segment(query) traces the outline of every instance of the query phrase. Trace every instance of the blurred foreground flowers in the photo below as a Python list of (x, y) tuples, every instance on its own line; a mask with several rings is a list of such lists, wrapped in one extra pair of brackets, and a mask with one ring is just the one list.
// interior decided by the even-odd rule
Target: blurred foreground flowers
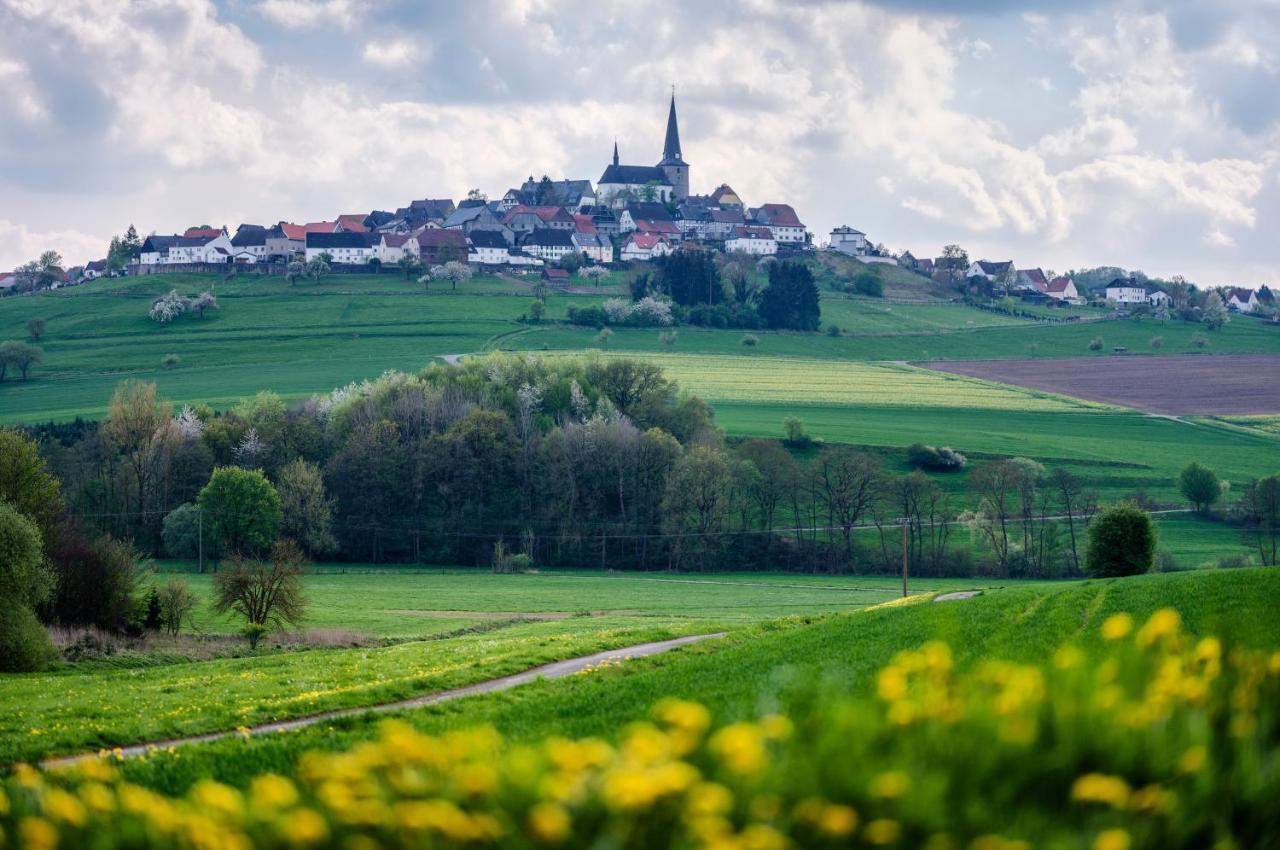
[(899, 654), (876, 676), (876, 694), (860, 699), (825, 694), (796, 699), (787, 715), (720, 725), (697, 703), (666, 699), (653, 708), (650, 720), (622, 729), (617, 742), (552, 738), (533, 745), (509, 744), (487, 727), (428, 737), (399, 722), (383, 723), (378, 739), (339, 754), (311, 753), (300, 759), (294, 777), (259, 775), (245, 791), (205, 780), (176, 800), (123, 781), (109, 757), (49, 776), (21, 766), (0, 785), (0, 848), (239, 848), (578, 847), (756, 850), (832, 846), (989, 850), (1024, 848), (1280, 848), (1280, 654), (1226, 647), (1216, 638), (1195, 639), (1183, 632), (1176, 612), (1162, 609), (1142, 624), (1120, 614), (1102, 624), (1100, 652), (1064, 646), (1043, 667), (988, 661), (959, 672), (946, 645), (934, 643)]

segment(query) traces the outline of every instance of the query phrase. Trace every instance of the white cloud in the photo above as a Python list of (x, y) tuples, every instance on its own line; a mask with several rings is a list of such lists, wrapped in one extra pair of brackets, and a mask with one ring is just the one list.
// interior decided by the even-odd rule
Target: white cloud
[(81, 264), (88, 259), (104, 258), (110, 237), (87, 234), (75, 229), (45, 232), (34, 232), (21, 223), (0, 219), (0, 271), (10, 271), (22, 264), (35, 259), (45, 250), (54, 250), (62, 254), (68, 265)]
[(256, 7), (258, 13), (275, 24), (290, 29), (304, 29), (330, 25), (345, 30), (350, 29), (354, 22), (355, 9), (352, 0), (263, 0)]
[(402, 39), (384, 42), (370, 42), (365, 45), (362, 56), (364, 62), (384, 68), (391, 69), (407, 66), (417, 58), (417, 48), (410, 42)]

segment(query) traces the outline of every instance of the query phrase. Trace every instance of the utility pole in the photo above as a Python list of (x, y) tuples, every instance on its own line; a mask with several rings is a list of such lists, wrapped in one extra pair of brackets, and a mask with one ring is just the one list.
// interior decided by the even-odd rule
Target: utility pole
[(905, 519), (901, 524), (902, 530), (902, 595), (905, 599), (908, 594), (908, 523)]
[(198, 516), (198, 569), (200, 574), (203, 574), (203, 509), (197, 506)]

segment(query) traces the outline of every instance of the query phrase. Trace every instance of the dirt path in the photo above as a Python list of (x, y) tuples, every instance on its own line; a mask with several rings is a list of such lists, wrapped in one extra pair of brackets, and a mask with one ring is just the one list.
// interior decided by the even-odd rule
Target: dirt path
[[(371, 713), (386, 713), (421, 707), (464, 697), (507, 690), (540, 679), (560, 679), (607, 662), (616, 663), (630, 659), (656, 655), (687, 645), (709, 639), (723, 637), (725, 632), (688, 636), (599, 652), (591, 655), (545, 664), (512, 675), (399, 701), (369, 706), (339, 709), (294, 719), (263, 724), (238, 730), (223, 731), (121, 747), (111, 752), (119, 758), (134, 758), (145, 754), (152, 748), (161, 749), (215, 741), (240, 735), (258, 735), (298, 729), (335, 719)], [(39, 763), (42, 770), (64, 767), (99, 757), (98, 751), (48, 759)]]

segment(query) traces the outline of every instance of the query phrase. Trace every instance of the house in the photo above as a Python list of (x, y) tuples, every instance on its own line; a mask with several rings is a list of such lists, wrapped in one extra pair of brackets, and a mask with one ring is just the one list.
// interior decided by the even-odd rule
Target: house
[(806, 240), (806, 232), (805, 225), (801, 223), (795, 211), (789, 204), (770, 203), (751, 210), (751, 217), (755, 224), (769, 228), (775, 241), (780, 244), (803, 244)]
[(567, 287), (570, 282), (570, 276), (568, 270), (559, 268), (544, 267), (541, 274), (541, 279), (551, 285), (562, 287)]
[(233, 258), (240, 254), (248, 254), (253, 258), (253, 262), (265, 260), (268, 254), (267, 245), (267, 229), (262, 225), (241, 224), (232, 238)]
[(399, 263), (406, 255), (417, 259), (419, 255), (419, 244), (416, 238), (408, 234), (400, 234), (382, 233), (376, 244), (375, 256), (385, 265), (391, 265)]
[(731, 252), (740, 252), (755, 255), (772, 255), (777, 253), (778, 244), (770, 228), (757, 225), (745, 225), (736, 227), (732, 235), (725, 243), (725, 250)]
[(467, 261), (474, 264), (496, 266), (507, 264), (509, 244), (506, 237), (502, 232), (494, 230), (473, 230), (468, 237), (468, 250)]
[(843, 225), (833, 229), (830, 233), (829, 249), (850, 256), (865, 256), (871, 252), (872, 246), (863, 232), (847, 225)]
[(224, 231), (218, 230), (218, 236), (176, 237), (169, 248), (166, 262), (172, 264), (213, 263), (225, 263), (229, 261), (234, 248)]
[(575, 224), (575, 230), (572, 237), (575, 248), (590, 260), (600, 263), (606, 263), (612, 260), (613, 250), (611, 241), (600, 232), (592, 217), (588, 215), (580, 214), (574, 216)]
[(13, 289), (16, 285), (18, 281), (17, 275), (12, 272), (0, 272), (0, 291), (7, 291)]
[(546, 206), (538, 207), (518, 206), (509, 211), (502, 220), (502, 224), (513, 231), (517, 238), (520, 234), (543, 228), (571, 231), (574, 229), (574, 216), (562, 207)]
[(367, 232), (370, 228), (365, 225), (366, 214), (343, 214), (338, 216), (335, 222), (337, 232), (356, 232), (360, 233)]
[(619, 217), (620, 228), (623, 233), (638, 229), (635, 225), (636, 221), (641, 220), (670, 222), (674, 220), (672, 215), (664, 203), (634, 201), (627, 204)]
[(420, 259), (426, 265), (436, 265), (451, 261), (465, 262), (468, 257), (467, 237), (461, 230), (434, 228), (423, 230), (416, 235)]
[(1105, 293), (1106, 299), (1120, 305), (1145, 304), (1155, 306), (1167, 305), (1171, 299), (1167, 294), (1146, 282), (1131, 278), (1115, 278), (1106, 286)]
[(712, 207), (706, 198), (698, 197), (691, 197), (680, 203), (678, 207), (674, 218), (683, 238), (700, 240), (706, 237), (706, 232), (711, 220)]
[(369, 234), (361, 232), (307, 232), (305, 243), (305, 259), (309, 262), (323, 254), (328, 254), (332, 262), (336, 263), (358, 265), (366, 264), (370, 259), (377, 259), (377, 241)]
[(550, 191), (545, 190), (531, 175), (520, 188), (508, 190), (499, 202), (499, 209), (505, 213), (516, 206), (559, 205), (575, 211), (597, 204), (597, 195), (588, 179), (550, 181)]
[(515, 268), (530, 267), (539, 267), (543, 265), (543, 261), (540, 259), (531, 255), (519, 248), (508, 248), (507, 265)]
[(213, 239), (219, 236), (227, 236), (226, 228), (198, 227), (193, 227), (188, 229), (181, 235), (185, 238), (206, 238)]
[(742, 209), (737, 207), (711, 209), (709, 213), (709, 220), (704, 229), (704, 238), (708, 240), (721, 241), (727, 240), (733, 233), (735, 228), (746, 224)]
[(1225, 302), (1228, 309), (1243, 313), (1251, 313), (1259, 307), (1258, 293), (1254, 290), (1236, 287), (1229, 290)]
[(1058, 276), (1048, 282), (1044, 292), (1051, 299), (1077, 305), (1082, 301), (1073, 280), (1066, 276)]
[(741, 209), (745, 207), (744, 203), (734, 190), (726, 184), (721, 184), (710, 194), (709, 199), (711, 205), (722, 208), (731, 207), (735, 207)]
[(87, 281), (96, 279), (106, 274), (106, 259), (91, 261), (85, 265), (81, 274), (81, 279)]
[(966, 273), (966, 278), (982, 278), (990, 281), (1011, 284), (1016, 283), (1016, 270), (1012, 261), (996, 261), (978, 260), (971, 263)]
[(1043, 293), (1047, 292), (1049, 282), (1042, 269), (1038, 268), (1022, 269), (1017, 270), (1014, 286), (1014, 290)]
[(526, 253), (547, 261), (557, 262), (567, 255), (576, 251), (573, 240), (574, 232), (547, 227), (534, 229), (520, 242), (520, 246)]
[(167, 263), (170, 249), (177, 240), (183, 238), (177, 235), (160, 235), (152, 234), (145, 239), (139, 252), (139, 263), (143, 265), (150, 265)]
[(233, 249), (233, 253), (230, 256), (230, 262), (234, 264), (245, 265), (255, 264), (261, 260), (259, 256), (247, 250), (237, 250)]
[(442, 222), (456, 209), (452, 199), (424, 199), (411, 201), (408, 206), (397, 209), (394, 215), (396, 219), (404, 219), (409, 230), (415, 230), (430, 221)]
[(632, 232), (626, 236), (621, 249), (621, 260), (626, 261), (649, 261), (658, 257), (669, 255), (673, 250), (671, 242), (666, 236), (640, 232)]

